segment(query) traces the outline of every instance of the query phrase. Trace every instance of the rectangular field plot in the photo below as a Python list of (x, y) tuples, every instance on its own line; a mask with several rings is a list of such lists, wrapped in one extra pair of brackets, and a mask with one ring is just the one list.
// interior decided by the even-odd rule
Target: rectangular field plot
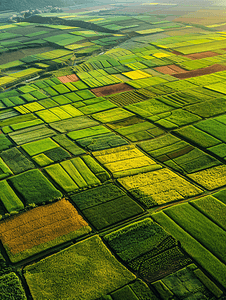
[(46, 167), (45, 170), (50, 177), (65, 191), (63, 192), (69, 193), (74, 192), (82, 188), (98, 185), (105, 181), (109, 179), (109, 176), (107, 172), (91, 158), (91, 159), (77, 157), (63, 162), (59, 163), (61, 164), (56, 164)]
[(183, 174), (196, 172), (214, 166), (221, 164), (217, 159), (184, 141), (170, 134), (168, 134), (163, 136), (149, 141), (145, 141), (137, 144), (140, 148), (156, 159), (177, 171)]
[(23, 202), (27, 205), (34, 203), (39, 204), (63, 197), (62, 196), (61, 192), (56, 189), (51, 183), (41, 172), (42, 171), (35, 169), (37, 170), (30, 170), (18, 175), (11, 177), (8, 181), (12, 187), (16, 190), (21, 197)]
[[(0, 155), (1, 157), (4, 161), (9, 167), (13, 172), (14, 174), (18, 174), (36, 167), (34, 165), (28, 158), (27, 160), (26, 156), (19, 151), (18, 148), (14, 147), (13, 148), (3, 151)], [(1, 179), (1, 174), (0, 177)], [(0, 167), (1, 169), (1, 165)]]
[(222, 97), (221, 98), (217, 98), (213, 99), (203, 102), (195, 104), (190, 105), (185, 107), (185, 110), (199, 116), (203, 118), (207, 118), (211, 117), (224, 113), (226, 109), (226, 98)]
[(76, 194), (70, 197), (78, 208), (80, 209), (88, 221), (98, 230), (100, 230), (116, 223), (127, 219), (143, 212), (143, 209), (124, 192), (116, 186), (112, 184), (107, 184), (93, 189)]
[(117, 148), (106, 150), (94, 152), (93, 154), (100, 163), (104, 165), (104, 167), (110, 171), (116, 179), (117, 178), (132, 175), (159, 169), (162, 168), (161, 165), (155, 164), (157, 163), (145, 155), (133, 145), (129, 145), (127, 146), (117, 147)]
[(201, 147), (206, 149), (219, 157), (225, 159), (226, 157), (225, 151), (226, 147), (226, 139), (225, 135), (226, 125), (226, 115), (221, 115), (221, 116), (206, 120), (200, 122), (193, 126), (188, 126), (174, 131), (180, 136), (185, 139), (194, 143)]
[(128, 139), (133, 142), (150, 139), (161, 135), (165, 133), (162, 129), (147, 121), (145, 121), (137, 117), (132, 117), (122, 121), (111, 123), (107, 124), (107, 125), (118, 133), (124, 136)]
[(144, 89), (136, 89), (138, 90), (134, 90), (117, 94), (110, 96), (107, 97), (110, 101), (118, 106), (124, 106), (135, 103), (144, 101), (145, 100), (146, 100), (155, 96), (155, 94)]
[(166, 112), (171, 112), (174, 108), (175, 110), (175, 105), (171, 104), (172, 105), (169, 105), (157, 99), (152, 99), (129, 105), (126, 106), (126, 108), (130, 111), (139, 115), (146, 118)]
[(94, 151), (98, 150), (107, 149), (113, 147), (115, 147), (128, 144), (128, 142), (105, 127), (103, 125), (99, 125), (99, 126), (90, 127), (88, 128), (70, 132), (68, 135), (71, 139), (76, 140), (77, 143), (82, 147), (88, 150)]
[(77, 211), (69, 201), (63, 199), (55, 203), (38, 207), (4, 221), (1, 221), (0, 238), (12, 262), (17, 262), (42, 251), (67, 241), (89, 233), (91, 230), (86, 221), (79, 215)]
[(43, 138), (54, 136), (56, 134), (55, 131), (49, 128), (45, 125), (36, 125), (31, 128), (27, 128), (15, 131), (16, 132), (9, 133), (10, 138), (18, 145), (20, 145), (34, 141), (39, 140)]
[(124, 262), (128, 264), (131, 269), (150, 282), (152, 282), (177, 270), (191, 262), (190, 258), (183, 254), (178, 245), (177, 241), (160, 226), (149, 218), (139, 221), (133, 223), (115, 231), (104, 236), (105, 240), (112, 249)]
[(93, 101), (89, 101), (92, 103), (84, 103), (84, 100), (82, 103), (86, 104), (78, 109), (83, 113), (87, 115), (88, 114), (98, 113), (99, 112), (108, 110), (114, 108), (118, 107), (117, 106), (109, 101), (110, 100), (105, 100), (104, 98), (100, 97), (99, 98), (95, 98), (95, 100), (100, 99), (97, 103)]
[(105, 112), (102, 112), (94, 114), (92, 116), (94, 119), (103, 123), (113, 122), (125, 119), (134, 115), (133, 113), (129, 112), (122, 108), (114, 108), (116, 109), (112, 109)]
[(174, 201), (178, 200), (182, 200), (202, 193), (201, 189), (195, 186), (167, 168), (162, 169), (158, 170), (141, 174), (119, 178), (118, 182), (138, 200), (148, 208), (156, 205), (160, 205)]
[[(137, 278), (120, 263), (115, 258), (97, 235), (78, 243), (38, 262), (38, 263), (25, 267), (25, 277), (34, 300), (44, 300), (47, 292), (49, 300), (54, 300), (56, 294), (59, 299), (68, 298), (83, 298), (87, 300), (92, 300), (97, 298), (104, 294), (107, 294), (127, 284)], [(64, 281), (64, 287), (61, 286), (62, 280)]]
[(159, 125), (165, 128), (166, 129), (173, 129), (196, 122), (200, 120), (202, 120), (202, 118), (198, 116), (197, 115), (182, 109), (176, 109), (169, 112), (161, 113), (152, 117), (147, 118), (152, 121), (157, 125)]
[[(214, 200), (207, 197), (199, 199), (196, 206), (196, 200), (186, 203), (176, 205), (161, 212), (153, 214), (152, 217), (171, 234), (180, 241), (182, 248), (195, 260), (199, 263), (199, 265), (219, 283), (224, 287), (226, 286), (226, 280), (224, 275), (226, 270), (224, 245), (226, 236), (224, 230), (214, 222), (211, 222), (219, 209), (219, 203), (214, 204)], [(208, 211), (211, 204), (211, 215), (208, 215)], [(215, 204), (216, 206), (216, 212), (215, 209)]]
[(97, 125), (99, 125), (100, 124), (96, 121), (92, 119), (87, 116), (79, 116), (74, 118), (73, 118), (56, 122), (50, 124), (50, 127), (60, 132), (61, 133), (66, 133), (71, 131), (78, 130), (86, 128)]

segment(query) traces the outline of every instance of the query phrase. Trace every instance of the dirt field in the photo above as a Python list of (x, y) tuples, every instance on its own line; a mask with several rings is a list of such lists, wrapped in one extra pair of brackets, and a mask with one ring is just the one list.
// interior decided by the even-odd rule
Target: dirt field
[(201, 69), (196, 70), (192, 71), (190, 71), (178, 74), (174, 74), (173, 76), (180, 79), (184, 79), (194, 77), (198, 77), (198, 76), (210, 74), (221, 71), (226, 70), (226, 66), (221, 65), (217, 64)]
[(105, 96), (117, 93), (119, 93), (127, 91), (133, 90), (134, 88), (124, 83), (120, 83), (118, 84), (112, 85), (104, 87), (103, 87), (92, 89), (90, 90), (98, 97)]

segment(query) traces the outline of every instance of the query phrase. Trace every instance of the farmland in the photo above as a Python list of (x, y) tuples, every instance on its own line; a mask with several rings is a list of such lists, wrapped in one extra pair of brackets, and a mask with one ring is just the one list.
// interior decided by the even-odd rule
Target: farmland
[(224, 17), (222, 11), (213, 8), (212, 13), (200, 6), (166, 3), (130, 3), (100, 4), (88, 7), (64, 7), (61, 12), (44, 12), (26, 19), (8, 20), (8, 13), (0, 11), (0, 296), (1, 300), (70, 300), (74, 299), (89, 300), (226, 300), (226, 220), (226, 41)]

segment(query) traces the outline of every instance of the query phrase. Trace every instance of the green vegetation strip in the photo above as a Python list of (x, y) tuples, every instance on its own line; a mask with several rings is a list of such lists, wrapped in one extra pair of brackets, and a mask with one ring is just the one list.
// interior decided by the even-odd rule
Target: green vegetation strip
[[(226, 280), (225, 276), (226, 270), (226, 266), (215, 256), (203, 246), (194, 238), (184, 230), (182, 228), (163, 212), (152, 214), (152, 218), (167, 230), (171, 234), (180, 241), (182, 248), (195, 260), (217, 281), (223, 286), (226, 287)], [(210, 233), (212, 238), (213, 234), (211, 229)], [(198, 220), (195, 220), (194, 226)]]
[(1, 201), (4, 205), (6, 209), (9, 213), (22, 210), (24, 207), (23, 203), (21, 201), (15, 193), (7, 182), (8, 181), (4, 180), (0, 182), (0, 199)]

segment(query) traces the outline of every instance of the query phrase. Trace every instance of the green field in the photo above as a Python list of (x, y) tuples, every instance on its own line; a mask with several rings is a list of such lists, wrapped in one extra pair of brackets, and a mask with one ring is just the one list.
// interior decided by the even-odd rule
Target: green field
[[(42, 1), (33, 4), (31, 16), (25, 19), (16, 19), (12, 0), (0, 5), (0, 300), (226, 300), (226, 294), (226, 93), (226, 37), (225, 4), (206, 1), (195, 3), (148, 3), (122, 2), (95, 4), (83, 3), (73, 6), (66, 0), (61, 10), (59, 1), (47, 0), (42, 10)], [(21, 9), (30, 10), (31, 0), (20, 3)]]

